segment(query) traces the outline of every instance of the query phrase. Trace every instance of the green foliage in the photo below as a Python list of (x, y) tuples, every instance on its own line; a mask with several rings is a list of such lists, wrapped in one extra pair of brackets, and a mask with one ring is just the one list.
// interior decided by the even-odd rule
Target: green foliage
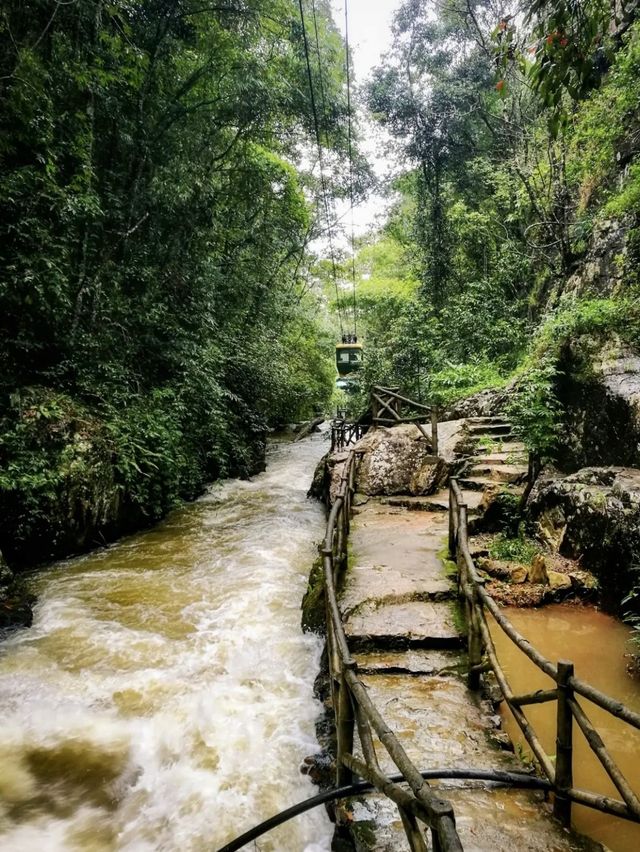
[(453, 364), (430, 375), (429, 398), (438, 404), (445, 405), (466, 397), (488, 388), (496, 388), (505, 384), (507, 379), (493, 362), (485, 362), (481, 363), (467, 363)]
[(496, 536), (493, 540), (490, 549), (490, 556), (495, 559), (507, 561), (511, 561), (526, 565), (531, 564), (532, 560), (540, 551), (539, 545), (534, 541), (525, 537), (524, 530), (521, 526), (516, 537), (512, 537), (502, 533)]
[[(530, 84), (544, 105), (549, 130), (552, 138), (567, 130), (570, 122), (569, 103), (580, 101), (599, 84), (614, 54), (616, 45), (616, 30), (621, 27), (623, 32), (633, 18), (634, 12), (633, 4), (614, 4), (609, 0), (586, 0), (580, 3), (568, 3), (563, 0), (534, 0), (528, 6), (524, 19), (511, 15), (503, 16), (492, 33), (498, 67), (506, 77), (510, 67), (515, 65)], [(504, 77), (496, 86), (504, 97), (507, 90)]]
[(507, 413), (530, 451), (536, 453), (543, 462), (553, 459), (560, 438), (559, 429), (561, 418), (561, 406), (556, 394), (556, 387), (558, 372), (555, 359), (548, 354), (541, 362), (528, 364), (521, 372), (515, 393), (508, 403)]
[(629, 641), (633, 649), (634, 665), (634, 673), (637, 673), (640, 666), (640, 576), (640, 566), (636, 565), (631, 566), (631, 572), (634, 577), (634, 582), (629, 593), (625, 596), (621, 602), (621, 606), (627, 608), (623, 610), (623, 620), (630, 626), (632, 633)]
[(611, 299), (573, 300), (567, 299), (542, 323), (535, 336), (529, 353), (518, 374), (516, 390), (509, 404), (508, 413), (530, 450), (538, 454), (542, 461), (552, 460), (561, 437), (560, 430), (562, 411), (557, 392), (559, 374), (558, 367), (563, 349), (580, 337), (592, 337), (601, 342), (615, 333), (632, 343), (640, 340), (640, 302), (623, 299)]
[[(636, 23), (628, 32), (623, 49), (617, 54), (615, 63), (600, 88), (583, 104), (571, 133), (569, 169), (570, 178), (580, 193), (580, 202), (583, 209), (595, 203), (605, 203), (604, 215), (616, 216), (638, 209), (638, 186), (640, 179), (636, 159), (638, 151), (634, 141), (640, 129), (640, 117), (638, 113), (638, 101), (640, 97), (640, 24)], [(618, 175), (620, 168), (630, 164), (629, 174), (619, 182)]]
[[(564, 379), (559, 371), (566, 351), (577, 340), (589, 351), (614, 334), (637, 345), (640, 338), (637, 307), (631, 295), (639, 260), (633, 242), (617, 262), (624, 265), (626, 294), (610, 299), (562, 299), (564, 284), (578, 269), (599, 217), (638, 215), (640, 176), (637, 166), (640, 86), (640, 26), (623, 6), (620, 21), (606, 0), (575, 4), (540, 0), (529, 7), (525, 21), (517, 8), (506, 9), (498, 22), (489, 3), (473, 1), (464, 14), (448, 3), (433, 13), (422, 0), (405, 0), (396, 13), (393, 49), (368, 84), (367, 99), (375, 117), (389, 132), (409, 166), (395, 184), (395, 203), (376, 243), (367, 247), (369, 280), (358, 285), (367, 340), (366, 380), (401, 385), (414, 397), (446, 403), (489, 386), (500, 386), (516, 374), (509, 413), (528, 447), (544, 460), (554, 460), (562, 437), (563, 410), (558, 395)], [(492, 37), (502, 78), (496, 88), (490, 44)], [(376, 282), (375, 253), (391, 261)], [(410, 279), (414, 289), (399, 286)]]
[[(331, 342), (319, 319), (319, 296), (309, 285), (306, 248), (316, 229), (316, 214), (309, 202), (316, 180), (297, 165), (314, 132), (296, 0), (250, 0), (207, 6), (193, 0), (97, 3), (80, 0), (56, 5), (53, 16), (46, 2), (9, 3), (0, 12), (0, 444), (4, 465), (0, 498), (23, 502), (35, 516), (44, 517), (94, 465), (114, 478), (113, 488), (145, 517), (157, 517), (182, 496), (194, 496), (209, 477), (255, 470), (266, 428), (307, 416), (328, 402), (333, 382)], [(325, 146), (339, 155), (346, 150), (346, 99), (342, 41), (325, 2), (318, 4), (319, 47), (326, 104), (320, 127)], [(9, 400), (29, 398), (35, 388), (39, 406), (62, 406), (28, 416)], [(347, 191), (346, 165), (332, 174), (331, 187), (338, 195)], [(80, 420), (92, 424), (84, 456), (73, 443), (82, 432)], [(356, 180), (366, 175), (356, 149)]]
[(588, 0), (579, 4), (567, 3), (562, 0), (536, 0), (529, 6), (528, 22), (533, 24), (535, 60), (529, 73), (546, 106), (559, 107), (564, 92), (576, 101), (598, 83), (603, 65), (612, 48), (609, 37), (612, 15), (612, 5), (610, 0)]
[(640, 208), (640, 162), (636, 162), (629, 166), (628, 173), (623, 182), (621, 189), (608, 200), (603, 209), (603, 215), (607, 217), (617, 218), (621, 218), (629, 214), (636, 214)]

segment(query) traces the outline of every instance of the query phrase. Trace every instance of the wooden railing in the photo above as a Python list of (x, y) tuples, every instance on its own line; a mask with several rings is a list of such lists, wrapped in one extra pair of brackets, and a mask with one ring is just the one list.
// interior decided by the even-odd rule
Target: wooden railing
[(351, 422), (341, 419), (337, 419), (332, 422), (331, 431), (331, 453), (342, 451), (362, 438), (367, 431), (369, 427), (359, 422)]
[[(431, 443), (433, 456), (438, 454), (438, 414), (436, 406), (428, 406), (410, 399), (400, 394), (398, 388), (388, 388), (381, 386), (373, 386), (371, 390), (371, 405), (372, 421), (375, 426), (394, 426), (403, 423), (414, 423), (423, 435)], [(427, 417), (431, 420), (431, 432), (429, 433), (423, 424)]]
[[(411, 761), (399, 740), (387, 725), (371, 699), (365, 686), (358, 676), (356, 663), (351, 655), (338, 604), (336, 588), (338, 573), (345, 568), (356, 464), (358, 457), (358, 450), (351, 450), (344, 466), (337, 497), (330, 512), (324, 541), (320, 548), (323, 561), (326, 597), (327, 645), (337, 740), (337, 786), (351, 784), (354, 774), (366, 780), (397, 805), (411, 852), (426, 852), (427, 847), (422, 825), (431, 831), (433, 849), (444, 852), (463, 849), (457, 833), (452, 805), (436, 795)], [(409, 786), (408, 790), (396, 783), (381, 769), (374, 746), (374, 733)], [(354, 732), (357, 728), (363, 758), (354, 755)]]
[[(554, 663), (547, 659), (524, 637), (519, 633), (485, 589), (483, 579), (479, 576), (469, 548), (467, 507), (457, 481), (452, 479), (450, 485), (449, 548), (457, 562), (460, 593), (465, 606), (468, 635), (469, 669), (468, 682), (470, 688), (478, 690), (482, 672), (493, 671), (503, 697), (542, 771), (551, 784), (555, 795), (554, 814), (566, 825), (570, 825), (572, 802), (615, 816), (640, 823), (640, 800), (619, 768), (578, 700), (579, 695), (636, 729), (640, 729), (640, 715), (575, 676), (573, 663), (563, 660)], [(551, 688), (524, 695), (514, 695), (498, 658), (487, 620), (488, 612), (498, 626), (530, 661), (551, 680)], [(574, 720), (620, 795), (620, 800), (594, 792), (575, 788), (573, 784), (573, 724)], [(556, 746), (555, 764), (546, 753), (523, 707), (552, 701), (557, 701)]]

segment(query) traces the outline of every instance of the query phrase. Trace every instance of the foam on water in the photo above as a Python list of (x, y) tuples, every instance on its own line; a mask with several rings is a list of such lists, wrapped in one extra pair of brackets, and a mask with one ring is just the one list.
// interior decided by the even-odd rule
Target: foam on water
[[(201, 500), (174, 513), (163, 525), (100, 552), (57, 565), (33, 580), (39, 597), (33, 627), (11, 637), (0, 649), (0, 764), (0, 847), (22, 852), (65, 850), (213, 850), (254, 824), (317, 791), (298, 769), (301, 759), (317, 750), (314, 723), (320, 707), (311, 694), (321, 649), (318, 638), (301, 634), (299, 609), (316, 542), (322, 536), (323, 514), (305, 495), (315, 463), (325, 448), (320, 438), (298, 444), (273, 446), (268, 471), (249, 482), (231, 481), (213, 487)], [(262, 852), (324, 852), (330, 848), (331, 825), (322, 809), (293, 821), (259, 842)]]

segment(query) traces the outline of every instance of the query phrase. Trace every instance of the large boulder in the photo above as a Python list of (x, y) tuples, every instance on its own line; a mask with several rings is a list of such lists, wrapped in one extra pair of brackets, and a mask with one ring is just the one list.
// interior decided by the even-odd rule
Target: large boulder
[(494, 416), (504, 413), (507, 405), (514, 391), (515, 381), (503, 387), (486, 389), (448, 405), (439, 414), (440, 420), (446, 421), (464, 418)]
[(527, 515), (534, 526), (537, 536), (549, 547), (567, 557), (579, 560), (584, 567), (592, 571), (599, 578), (603, 605), (611, 611), (620, 611), (622, 600), (637, 581), (637, 568), (640, 563), (640, 470), (634, 468), (612, 467), (589, 467), (567, 476), (556, 474), (540, 478), (531, 492), (527, 505)]
[(432, 494), (447, 481), (448, 468), (443, 459), (433, 456), (430, 443), (416, 426), (411, 424), (405, 424), (390, 428), (374, 429), (358, 442), (357, 448), (362, 455), (356, 476), (356, 491), (372, 496), (405, 494), (418, 495)]
[(337, 497), (340, 487), (345, 464), (349, 456), (349, 450), (326, 454), (317, 465), (311, 486), (307, 496), (315, 498), (331, 506)]

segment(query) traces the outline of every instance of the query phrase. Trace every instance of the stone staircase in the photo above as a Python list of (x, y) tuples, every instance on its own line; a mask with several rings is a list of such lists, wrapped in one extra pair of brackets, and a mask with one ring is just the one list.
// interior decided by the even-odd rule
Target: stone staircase
[[(352, 523), (349, 564), (338, 595), (348, 640), (364, 682), (381, 713), (418, 768), (465, 768), (523, 769), (508, 747), (492, 706), (467, 689), (463, 621), (458, 607), (453, 566), (446, 561), (448, 489), (429, 497), (359, 498)], [(600, 848), (563, 830), (551, 816), (539, 793), (499, 789), (467, 782), (438, 782), (439, 793), (453, 801), (460, 836), (466, 850), (541, 852)], [(485, 494), (491, 489), (522, 490), (527, 471), (524, 446), (515, 439), (508, 422), (499, 418), (472, 418), (466, 424), (471, 452), (462, 463), (461, 484), (470, 515), (480, 521)], [(376, 793), (347, 801), (342, 816), (349, 840), (338, 839), (334, 848), (373, 852), (396, 852), (408, 846), (395, 805)], [(377, 754), (384, 770), (394, 771), (382, 747)]]

